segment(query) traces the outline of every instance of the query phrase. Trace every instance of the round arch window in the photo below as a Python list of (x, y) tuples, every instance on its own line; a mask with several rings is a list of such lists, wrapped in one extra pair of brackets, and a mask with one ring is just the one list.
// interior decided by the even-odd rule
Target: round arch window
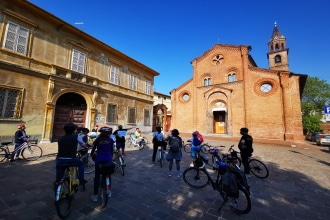
[(263, 83), (262, 85), (261, 83), (260, 90), (261, 92), (266, 93), (270, 92), (272, 89), (272, 85), (269, 83)]

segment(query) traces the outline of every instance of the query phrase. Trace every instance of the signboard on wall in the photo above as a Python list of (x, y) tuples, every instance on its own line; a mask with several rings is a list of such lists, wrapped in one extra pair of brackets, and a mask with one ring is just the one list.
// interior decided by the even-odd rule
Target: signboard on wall
[(325, 106), (324, 109), (324, 114), (330, 114), (330, 106)]

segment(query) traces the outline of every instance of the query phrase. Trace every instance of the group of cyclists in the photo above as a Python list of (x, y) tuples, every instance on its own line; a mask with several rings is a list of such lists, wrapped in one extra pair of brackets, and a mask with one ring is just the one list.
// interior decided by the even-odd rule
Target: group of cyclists
[[(177, 129), (173, 129), (168, 137), (165, 136), (163, 132), (161, 127), (158, 126), (153, 134), (153, 145), (152, 164), (155, 164), (155, 157), (159, 146), (165, 151), (168, 144), (169, 146), (169, 151), (167, 155), (166, 159), (169, 163), (168, 176), (171, 177), (172, 175), (171, 171), (172, 171), (173, 162), (175, 159), (177, 171), (177, 177), (181, 177), (180, 168), (180, 162), (182, 159), (182, 154), (181, 149), (183, 144), (181, 144), (179, 152), (173, 152), (171, 140), (172, 140), (173, 136), (180, 138), (181, 142), (182, 143), (181, 137), (179, 137), (179, 132)], [(253, 138), (249, 134), (248, 128), (244, 127), (240, 129), (241, 138), (238, 145), (241, 155), (242, 161), (244, 168), (244, 172), (246, 177), (250, 177), (250, 169), (248, 161), (252, 155), (253, 149)], [(193, 131), (191, 139), (187, 140), (191, 142), (191, 153), (192, 161), (190, 165), (193, 167), (196, 156), (196, 152), (201, 151), (201, 145), (204, 141), (203, 136), (197, 131)]]
[[(98, 201), (98, 190), (100, 178), (100, 174), (99, 165), (103, 164), (107, 164), (110, 170), (114, 171), (116, 165), (112, 162), (113, 152), (115, 147), (125, 155), (125, 137), (127, 130), (134, 128), (123, 128), (120, 124), (114, 133), (112, 128), (107, 126), (97, 127), (97, 136), (92, 145), (88, 145), (88, 140), (89, 128), (78, 128), (74, 123), (65, 124), (64, 126), (65, 135), (58, 139), (58, 151), (56, 159), (56, 173), (55, 190), (64, 174), (65, 168), (61, 165), (66, 164), (78, 167), (79, 179), (79, 184), (84, 185), (88, 182), (84, 179), (84, 166), (82, 161), (76, 157), (78, 151), (87, 153), (89, 148), (92, 148), (91, 154), (95, 162), (94, 193), (90, 198), (94, 201)], [(155, 132), (153, 132), (153, 146), (152, 163), (154, 164), (157, 151), (160, 145), (164, 151), (168, 143), (169, 147), (169, 151), (166, 157), (169, 163), (168, 177), (172, 176), (171, 172), (174, 160), (175, 161), (178, 174), (177, 177), (181, 177), (180, 168), (180, 162), (182, 158), (182, 154), (181, 150), (182, 146), (182, 140), (177, 129), (173, 129), (167, 137), (164, 134), (161, 127), (157, 127)], [(249, 177), (248, 157), (250, 157), (253, 151), (252, 145), (253, 141), (252, 137), (248, 133), (248, 128), (241, 128), (240, 132), (242, 136), (238, 146), (241, 151), (242, 161), (245, 168), (245, 174)], [(196, 155), (196, 151), (199, 151), (202, 143), (204, 141), (202, 135), (196, 130), (192, 135), (191, 141), (192, 145), (191, 155), (193, 162)], [(137, 127), (134, 135), (137, 139), (141, 137), (141, 131)], [(174, 144), (177, 144), (180, 143), (180, 151), (174, 150)], [(25, 129), (25, 126), (19, 125), (19, 130)]]

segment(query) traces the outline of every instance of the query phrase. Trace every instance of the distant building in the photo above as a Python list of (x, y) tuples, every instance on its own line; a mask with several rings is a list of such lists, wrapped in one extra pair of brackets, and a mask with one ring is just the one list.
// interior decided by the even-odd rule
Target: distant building
[(178, 128), (182, 132), (190, 132), (197, 130), (205, 134), (222, 134), (239, 137), (239, 131), (241, 127), (248, 127), (253, 137), (271, 139), (297, 141), (303, 140), (303, 134), (301, 108), (301, 96), (307, 79), (307, 75), (293, 73), (289, 71), (288, 50), (286, 43), (286, 39), (280, 32), (276, 23), (268, 46), (267, 57), (269, 61), (269, 69), (258, 68), (250, 53), (251, 46), (239, 45), (216, 44), (191, 62), (193, 69), (193, 77), (171, 91), (172, 107), (172, 127)]
[(170, 130), (171, 126), (171, 96), (167, 95), (154, 91), (154, 99), (153, 118), (153, 130), (155, 130), (156, 126), (160, 126), (164, 129), (162, 130), (167, 132)]
[(63, 133), (63, 125), (69, 122), (73, 122), (82, 127), (93, 128), (96, 124), (100, 126), (107, 125), (116, 129), (118, 125), (129, 126), (135, 126), (146, 132), (152, 132), (152, 124), (154, 77), (160, 75), (156, 71), (98, 40), (48, 12), (25, 0), (1, 0), (0, 5), (0, 94), (0, 136), (13, 136), (19, 122), (27, 124), (27, 133), (37, 136), (44, 142), (56, 141)]

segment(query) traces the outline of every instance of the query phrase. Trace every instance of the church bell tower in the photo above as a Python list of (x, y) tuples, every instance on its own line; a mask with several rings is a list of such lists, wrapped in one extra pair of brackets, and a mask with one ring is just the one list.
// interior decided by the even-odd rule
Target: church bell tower
[(268, 49), (267, 58), (269, 62), (269, 68), (272, 70), (280, 70), (289, 71), (288, 56), (289, 50), (286, 46), (286, 39), (280, 32), (277, 26), (277, 24), (275, 21), (274, 25), (274, 29), (271, 38), (268, 43)]

